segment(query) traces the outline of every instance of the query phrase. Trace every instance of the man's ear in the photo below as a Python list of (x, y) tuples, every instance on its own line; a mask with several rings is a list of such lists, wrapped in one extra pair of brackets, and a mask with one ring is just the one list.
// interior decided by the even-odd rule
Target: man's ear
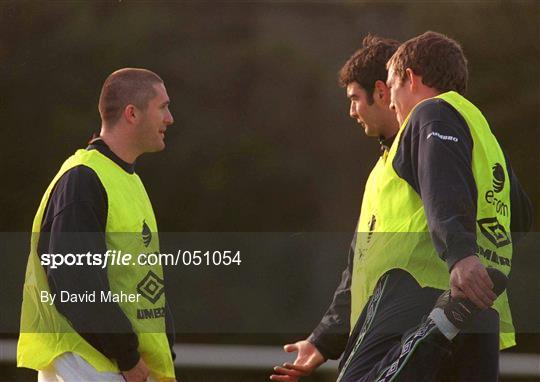
[(406, 68), (406, 78), (409, 80), (410, 84), (411, 91), (417, 90), (420, 85), (422, 84), (422, 80), (420, 76), (416, 75), (410, 68)]
[(390, 91), (389, 89), (383, 81), (379, 80), (377, 80), (374, 85), (373, 98), (375, 100), (378, 102), (381, 102), (385, 104), (389, 104), (390, 102)]
[(132, 124), (136, 123), (136, 122), (138, 118), (138, 110), (134, 105), (130, 104), (129, 104), (124, 108), (123, 115), (124, 119), (129, 123)]

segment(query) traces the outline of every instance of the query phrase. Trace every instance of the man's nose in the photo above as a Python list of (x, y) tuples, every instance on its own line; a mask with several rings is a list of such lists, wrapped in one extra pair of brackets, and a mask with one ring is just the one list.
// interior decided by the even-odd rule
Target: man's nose
[(174, 119), (171, 113), (170, 114), (170, 111), (166, 117), (164, 122), (168, 125), (170, 125), (174, 123)]
[(351, 103), (349, 113), (350, 117), (354, 119), (357, 119), (358, 117), (354, 103)]

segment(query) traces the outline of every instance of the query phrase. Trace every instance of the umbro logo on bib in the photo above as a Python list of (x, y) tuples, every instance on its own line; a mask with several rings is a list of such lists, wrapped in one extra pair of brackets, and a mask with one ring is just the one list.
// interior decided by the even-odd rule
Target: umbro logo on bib
[(137, 288), (137, 292), (152, 303), (156, 303), (164, 292), (164, 281), (152, 271), (148, 271), (145, 277), (138, 283)]
[(506, 231), (504, 227), (500, 224), (496, 217), (491, 218), (485, 218), (477, 221), (481, 231), (486, 238), (498, 248), (505, 246), (511, 243), (509, 236)]

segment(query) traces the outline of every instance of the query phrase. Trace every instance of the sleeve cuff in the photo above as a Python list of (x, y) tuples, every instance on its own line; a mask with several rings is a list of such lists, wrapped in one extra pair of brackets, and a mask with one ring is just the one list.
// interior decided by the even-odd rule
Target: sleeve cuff
[(137, 350), (132, 350), (134, 351), (124, 353), (124, 354), (116, 359), (118, 366), (121, 371), (127, 371), (133, 368), (138, 362), (140, 358), (140, 356)]
[(306, 339), (315, 346), (324, 358), (325, 360), (332, 359), (337, 359), (342, 354), (335, 355), (335, 352), (332, 352), (331, 347), (326, 345), (324, 339), (317, 335), (313, 333)]
[(476, 242), (473, 247), (469, 246), (458, 247), (448, 250), (445, 254), (445, 260), (447, 264), (449, 272), (450, 272), (455, 264), (461, 260), (470, 256), (476, 256), (477, 250)]

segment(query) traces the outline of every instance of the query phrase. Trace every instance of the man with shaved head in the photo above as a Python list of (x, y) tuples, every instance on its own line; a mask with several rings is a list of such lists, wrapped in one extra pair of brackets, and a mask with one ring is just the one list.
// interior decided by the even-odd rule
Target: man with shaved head
[[(114, 72), (105, 80), (99, 100), (99, 111), (102, 121), (100, 135), (93, 138), (85, 149), (80, 149), (64, 163), (44, 194), (34, 220), (33, 233), (24, 289), (21, 322), (21, 333), (18, 345), (18, 366), (38, 370), (38, 380), (46, 382), (61, 381), (174, 381), (174, 332), (171, 315), (165, 299), (163, 272), (160, 265), (150, 266), (134, 262), (138, 254), (159, 253), (157, 226), (150, 201), (143, 185), (135, 170), (135, 162), (141, 154), (163, 150), (165, 131), (174, 121), (169, 109), (169, 99), (163, 80), (155, 73), (145, 69), (125, 68)], [(133, 260), (128, 262), (111, 261), (110, 254), (133, 254)], [(51, 263), (49, 254), (65, 255), (65, 263)], [(75, 264), (67, 262), (71, 254), (82, 254)]]

